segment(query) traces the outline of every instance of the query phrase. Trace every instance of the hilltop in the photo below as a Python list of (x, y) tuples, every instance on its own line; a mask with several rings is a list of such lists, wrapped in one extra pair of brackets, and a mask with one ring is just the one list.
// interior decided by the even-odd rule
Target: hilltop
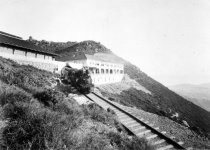
[(51, 52), (53, 52), (59, 49), (63, 49), (69, 47), (69, 46), (73, 46), (73, 45), (78, 43), (76, 42), (69, 42), (71, 41), (65, 42), (57, 42), (42, 40), (40, 41), (35, 39), (30, 36), (28, 40), (26, 41), (29, 41), (34, 44), (40, 47), (46, 51)]
[[(98, 52), (103, 52), (110, 53), (112, 52), (99, 42), (91, 41), (92, 40), (80, 42), (69, 42), (71, 41), (65, 42), (56, 42), (43, 40), (39, 41), (30, 37), (29, 38), (27, 41), (29, 41), (47, 51), (55, 52), (56, 53), (62, 56), (63, 55), (67, 54), (69, 52), (79, 52), (84, 51), (89, 54), (92, 54)], [(93, 50), (94, 48), (94, 52)]]
[[(129, 87), (120, 89), (124, 83), (115, 84), (115, 86), (111, 85), (103, 86), (99, 86), (98, 89), (105, 96), (115, 101), (117, 101), (125, 105), (135, 107), (156, 114), (160, 115), (165, 116), (181, 124), (185, 121), (189, 124), (191, 129), (202, 135), (209, 136), (210, 134), (210, 113), (189, 101), (172, 91), (160, 83), (156, 81), (150, 77), (136, 66), (129, 62), (117, 56), (110, 50), (101, 44), (93, 41), (84, 41), (75, 44), (67, 48), (59, 48), (54, 51), (58, 54), (63, 55), (68, 55), (69, 52), (85, 52), (97, 55), (98, 53), (100, 57), (104, 59), (117, 59), (125, 65), (124, 71), (128, 78), (124, 78), (124, 82), (130, 83)], [(113, 88), (113, 91), (119, 91), (117, 92), (113, 92), (109, 90)], [(141, 90), (145, 88), (147, 90)], [(150, 92), (144, 92), (148, 90)]]
[(60, 49), (60, 48), (53, 52), (55, 52), (55, 53), (63, 55), (69, 52), (84, 52), (90, 54), (92, 54), (100, 52), (106, 53), (110, 53), (112, 52), (99, 42), (94, 42), (96, 41), (87, 40), (89, 41), (84, 41), (77, 43), (76, 43), (73, 45), (69, 47), (62, 49)]

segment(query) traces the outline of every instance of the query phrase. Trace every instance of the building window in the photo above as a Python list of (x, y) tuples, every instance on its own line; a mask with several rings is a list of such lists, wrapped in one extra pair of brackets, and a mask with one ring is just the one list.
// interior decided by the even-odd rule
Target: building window
[(106, 68), (106, 74), (110, 73), (109, 72), (108, 68), (107, 70)]
[(123, 70), (120, 70), (120, 74), (123, 74)]
[(96, 74), (99, 74), (99, 69), (96, 69)]
[(104, 74), (104, 69), (101, 69), (101, 73)]
[(113, 72), (112, 68), (111, 70), (110, 68), (110, 74), (114, 73)]

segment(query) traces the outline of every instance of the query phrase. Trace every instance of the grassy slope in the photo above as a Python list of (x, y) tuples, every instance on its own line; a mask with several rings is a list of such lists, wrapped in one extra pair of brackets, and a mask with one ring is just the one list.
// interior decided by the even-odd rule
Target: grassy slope
[(118, 123), (114, 114), (107, 112), (98, 106), (93, 104), (80, 106), (78, 104), (75, 100), (67, 97), (58, 89), (52, 89), (51, 86), (54, 81), (52, 73), (29, 66), (25, 65), (20, 65), (10, 60), (0, 57), (0, 110), (1, 122), (7, 120), (6, 124), (1, 125), (0, 132), (0, 149), (24, 149), (65, 149), (65, 147), (70, 150), (77, 149), (102, 149), (106, 150), (108, 149), (112, 150), (125, 149), (152, 149), (144, 139), (139, 139), (135, 137), (129, 138), (125, 131), (120, 132), (118, 130), (123, 130)]

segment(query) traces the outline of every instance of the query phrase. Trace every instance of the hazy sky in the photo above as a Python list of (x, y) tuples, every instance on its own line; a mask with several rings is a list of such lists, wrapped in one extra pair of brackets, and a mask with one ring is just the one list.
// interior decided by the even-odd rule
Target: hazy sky
[(185, 83), (190, 83), (197, 84), (210, 81), (210, 0), (0, 0), (0, 30), (18, 35), (26, 39), (31, 35), (33, 38), (41, 40), (43, 39), (51, 41), (75, 41), (94, 40), (100, 42), (115, 53), (140, 67), (140, 69), (155, 79), (166, 85)]

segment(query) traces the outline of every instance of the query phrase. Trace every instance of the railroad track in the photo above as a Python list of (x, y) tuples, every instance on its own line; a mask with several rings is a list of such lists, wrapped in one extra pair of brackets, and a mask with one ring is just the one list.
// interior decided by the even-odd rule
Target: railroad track
[(113, 102), (99, 95), (94, 92), (91, 93), (84, 96), (93, 101), (102, 107), (106, 110), (109, 108), (116, 112), (117, 117), (118, 115), (119, 120), (132, 134), (137, 136), (138, 137), (144, 137), (153, 145), (154, 145), (157, 150), (179, 149), (193, 149), (190, 147), (191, 148), (186, 148), (182, 145), (185, 144), (181, 141), (177, 142), (173, 139), (176, 137), (170, 137), (166, 136), (166, 132), (164, 131), (159, 131), (159, 128), (157, 127), (153, 127), (155, 126), (146, 121), (140, 118), (138, 118), (133, 115), (126, 110), (121, 107), (120, 106), (120, 105)]

